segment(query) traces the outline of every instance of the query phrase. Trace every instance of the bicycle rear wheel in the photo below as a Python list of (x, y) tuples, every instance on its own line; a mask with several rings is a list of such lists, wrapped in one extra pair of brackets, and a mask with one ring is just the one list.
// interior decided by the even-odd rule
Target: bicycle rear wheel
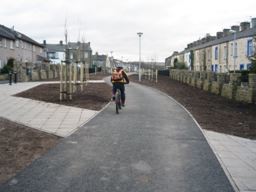
[(116, 111), (116, 114), (119, 114), (119, 110), (121, 109), (121, 93), (119, 89), (117, 89), (115, 96)]

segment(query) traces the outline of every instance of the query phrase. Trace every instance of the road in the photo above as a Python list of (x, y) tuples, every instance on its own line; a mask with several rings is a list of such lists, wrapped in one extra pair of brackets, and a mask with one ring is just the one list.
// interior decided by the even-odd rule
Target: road
[(190, 116), (178, 105), (168, 97), (153, 89), (135, 84), (131, 84), (127, 86), (127, 104), (120, 114), (116, 116), (114, 105), (110, 104), (106, 109), (79, 130), (69, 137), (64, 139), (53, 149), (33, 163), (11, 180), (0, 187), (0, 191), (6, 191), (29, 192), (33, 191), (40, 192), (113, 192), (117, 191), (126, 192), (220, 192), (228, 192), (233, 190), (228, 180), (217, 159), (208, 144), (202, 133)]

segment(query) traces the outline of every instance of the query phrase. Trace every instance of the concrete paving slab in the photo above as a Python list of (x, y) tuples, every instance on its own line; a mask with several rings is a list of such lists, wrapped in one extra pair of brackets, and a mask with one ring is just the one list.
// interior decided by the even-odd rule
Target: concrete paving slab
[[(25, 98), (11, 96), (18, 93), (29, 89), (42, 84), (49, 83), (57, 83), (55, 82), (27, 82), (23, 83), (14, 84), (10, 86), (6, 84), (0, 84), (0, 90), (5, 90), (0, 92), (0, 98), (2, 98), (0, 102), (1, 106), (0, 111), (0, 116), (15, 122), (26, 125), (33, 128), (38, 129), (42, 131), (53, 133), (60, 136), (65, 137), (69, 136), (72, 133), (81, 125), (93, 117), (98, 111), (89, 110), (61, 105), (39, 101), (37, 101)], [(64, 127), (64, 131), (60, 130)]]
[[(208, 141), (212, 147), (215, 153), (224, 167), (225, 167), (228, 173), (240, 191), (256, 191), (256, 161), (254, 161), (256, 158), (256, 152), (251, 149), (256, 149), (256, 144), (255, 140), (252, 140), (215, 132), (211, 131), (204, 130)], [(224, 147), (216, 147), (216, 143), (220, 144)]]

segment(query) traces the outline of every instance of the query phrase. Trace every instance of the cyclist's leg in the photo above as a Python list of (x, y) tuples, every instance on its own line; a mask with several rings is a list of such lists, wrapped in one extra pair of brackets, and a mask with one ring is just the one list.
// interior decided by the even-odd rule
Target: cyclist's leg
[(117, 86), (116, 83), (113, 83), (112, 92), (112, 99), (115, 100), (115, 95), (117, 90)]
[(122, 104), (124, 107), (125, 103), (125, 88), (124, 84), (122, 84), (120, 85), (121, 97)]

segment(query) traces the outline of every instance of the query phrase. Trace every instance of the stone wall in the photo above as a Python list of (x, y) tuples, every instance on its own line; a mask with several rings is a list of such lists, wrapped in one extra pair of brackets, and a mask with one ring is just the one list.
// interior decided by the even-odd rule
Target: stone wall
[(224, 97), (229, 99), (233, 99), (237, 101), (249, 103), (256, 103), (256, 74), (249, 74), (249, 83), (241, 82), (241, 74), (237, 73), (226, 74), (222, 73), (218, 73), (218, 74), (210, 72), (194, 72), (185, 70), (181, 70), (171, 69), (170, 72), (170, 78), (187, 84), (210, 92)]
[(8, 75), (7, 74), (3, 74), (1, 75), (0, 76), (0, 80), (7, 80), (8, 79)]

